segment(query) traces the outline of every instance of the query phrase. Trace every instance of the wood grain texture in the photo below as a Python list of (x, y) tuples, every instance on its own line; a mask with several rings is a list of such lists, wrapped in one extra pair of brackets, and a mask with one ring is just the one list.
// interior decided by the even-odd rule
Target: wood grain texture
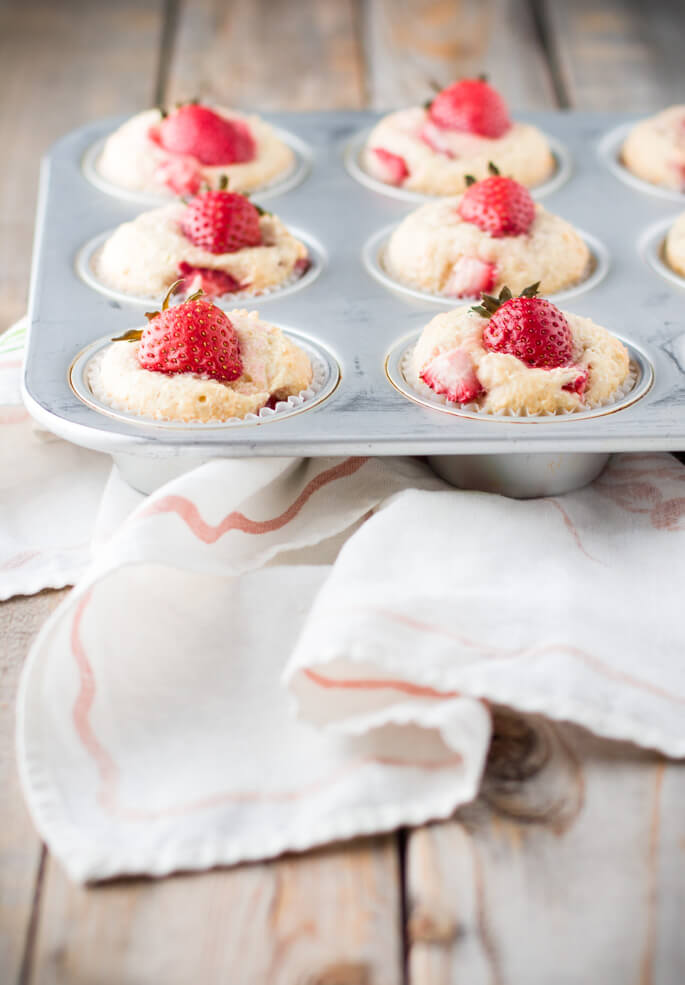
[(285, 108), (293, 110), (347, 108), (360, 107), (364, 102), (363, 69), (360, 50), (357, 0), (312, 0), (294, 3), (289, 0), (253, 0), (249, 3), (232, 0), (224, 3), (213, 0), (197, 0), (181, 5), (166, 103), (197, 97), (227, 105), (261, 110)]
[(41, 849), (40, 841), (28, 816), (20, 789), (15, 762), (15, 723), (14, 708), (19, 676), (27, 649), (46, 618), (67, 592), (45, 592), (32, 598), (22, 597), (0, 604), (0, 787), (1, 793), (0, 848), (0, 982), (10, 985), (17, 980), (22, 963), (33, 904), (36, 879)]
[(520, 0), (369, 0), (365, 9), (365, 35), (369, 77), (368, 88), (371, 105), (378, 108), (391, 108), (423, 102), (434, 93), (433, 82), (443, 87), (461, 76), (485, 72), (502, 91), (513, 109), (549, 108), (555, 105), (552, 85), (544, 52), (539, 43), (529, 4)]
[(408, 847), (409, 985), (540, 985), (600, 982), (604, 985), (678, 985), (685, 980), (685, 949), (680, 926), (685, 905), (685, 766), (666, 762), (626, 744), (605, 742), (575, 727), (502, 716), (480, 798), (450, 822), (421, 829), (411, 834)]
[(163, 0), (120, 0), (115, 4), (93, 3), (89, 0), (30, 0), (7, 0), (0, 7), (0, 64), (2, 68), (3, 97), (0, 101), (0, 231), (0, 331), (25, 312), (40, 157), (55, 139), (73, 128), (99, 116), (143, 108), (150, 104), (154, 94), (162, 22)]
[(397, 985), (401, 981), (400, 888), (395, 838), (383, 837), (227, 871), (215, 871), (199, 876), (176, 876), (160, 882), (136, 880), (88, 889), (74, 887), (51, 860), (46, 874), (38, 943), (31, 981), (36, 985), (125, 985), (187, 985), (191, 982), (234, 982), (238, 985)]
[(684, 9), (681, 0), (658, 0), (654, 3), (644, 3), (639, 0), (574, 0), (571, 4), (554, 0), (540, 0), (539, 6), (548, 30), (552, 55), (557, 64), (561, 81), (566, 91), (568, 105), (580, 109), (650, 112), (683, 100), (683, 69), (682, 50)]

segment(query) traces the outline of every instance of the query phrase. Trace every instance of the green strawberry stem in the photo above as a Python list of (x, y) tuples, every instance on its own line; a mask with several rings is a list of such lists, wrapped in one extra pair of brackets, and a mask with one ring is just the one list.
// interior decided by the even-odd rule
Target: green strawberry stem
[[(473, 306), (470, 310), (484, 318), (490, 318), (505, 303), (514, 297), (511, 291), (505, 284), (497, 297), (483, 293), (481, 295), (481, 305)], [(540, 282), (539, 281), (523, 289), (519, 297), (533, 298), (537, 295)]]

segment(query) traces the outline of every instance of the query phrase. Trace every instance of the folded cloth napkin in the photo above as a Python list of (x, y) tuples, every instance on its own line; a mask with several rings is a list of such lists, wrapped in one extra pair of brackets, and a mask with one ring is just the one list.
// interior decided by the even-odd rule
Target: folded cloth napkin
[(32, 594), (46, 588), (60, 588), (74, 583), (86, 569), (91, 557), (91, 535), (112, 461), (109, 457), (74, 446), (32, 426), (30, 419), (21, 402), (20, 379), (26, 321), (22, 319), (0, 338), (0, 502), (2, 521), (0, 525), (0, 601), (19, 594)]
[(218, 461), (201, 467), (146, 498), (126, 487), (107, 457), (76, 448), (33, 429), (19, 403), (22, 324), (0, 339), (0, 598), (80, 581), (42, 630), (26, 662), (18, 703), (18, 761), (26, 796), (39, 831), (75, 880), (95, 880), (126, 873), (158, 874), (253, 859), (448, 815), (476, 795), (490, 736), (489, 701), (578, 722), (602, 735), (631, 740), (675, 756), (685, 755), (685, 681), (680, 659), (679, 590), (685, 571), (685, 468), (668, 455), (624, 455), (590, 488), (559, 498), (523, 502), (449, 488), (418, 461), (353, 459)]
[(451, 490), (418, 461), (394, 459), (216, 461), (179, 478), (142, 502), (101, 547), (81, 582), (44, 626), (27, 661), (19, 696), (18, 755), (24, 789), (34, 820), (51, 849), (76, 880), (95, 880), (125, 873), (159, 874), (267, 857), (333, 840), (445, 816), (476, 794), (490, 736), (489, 700), (578, 722), (598, 732), (685, 756), (683, 638), (678, 616), (685, 565), (685, 468), (668, 455), (629, 455), (618, 458), (592, 487), (558, 498), (519, 502), (488, 494)]

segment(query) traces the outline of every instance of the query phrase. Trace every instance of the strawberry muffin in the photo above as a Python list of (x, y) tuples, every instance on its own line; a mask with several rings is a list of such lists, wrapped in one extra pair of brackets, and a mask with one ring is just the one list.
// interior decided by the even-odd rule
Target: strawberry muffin
[(277, 217), (258, 208), (243, 195), (220, 189), (201, 193), (186, 204), (180, 201), (144, 213), (117, 228), (93, 259), (93, 272), (104, 285), (130, 295), (141, 297), (158, 296), (180, 279), (179, 291), (189, 293), (202, 288), (206, 294), (216, 297), (236, 293), (255, 295), (279, 286), (303, 273), (309, 265), (306, 247), (292, 235)]
[(676, 221), (669, 231), (664, 244), (664, 259), (674, 272), (685, 278), (685, 212)]
[(468, 189), (459, 197), (428, 203), (407, 216), (391, 235), (383, 259), (386, 271), (399, 282), (420, 290), (450, 297), (478, 297), (482, 293), (501, 289), (506, 283), (516, 294), (533, 281), (538, 281), (542, 292), (553, 293), (578, 283), (589, 273), (591, 262), (590, 251), (581, 237), (570, 224), (534, 203), (527, 189), (514, 179), (502, 176), (491, 162), (490, 176), (478, 182), (467, 175)]
[(210, 107), (193, 102), (179, 106), (171, 112), (153, 109), (138, 114), (126, 122), (107, 139), (96, 166), (100, 175), (114, 185), (132, 191), (154, 194), (195, 194), (203, 184), (216, 188), (223, 174), (228, 176), (232, 190), (251, 191), (281, 177), (293, 167), (295, 160), (292, 150), (279, 139), (272, 128), (256, 116), (247, 116), (222, 107)]
[(170, 307), (168, 294), (160, 312), (150, 313), (148, 324), (142, 329), (131, 330), (108, 347), (90, 368), (89, 383), (95, 397), (110, 406), (149, 418), (185, 422), (219, 422), (254, 414), (307, 389), (313, 378), (312, 366), (307, 355), (278, 328), (260, 320), (257, 313), (238, 309), (226, 314), (199, 293), (183, 303)]
[(431, 195), (453, 195), (465, 190), (467, 174), (482, 178), (487, 177), (489, 160), (496, 160), (502, 170), (526, 186), (533, 186), (548, 179), (555, 169), (555, 161), (545, 136), (533, 126), (511, 122), (506, 104), (498, 92), (482, 79), (464, 79), (451, 85), (438, 94), (430, 104), (398, 111), (383, 118), (372, 131), (363, 152), (362, 163), (368, 173), (384, 183)]
[(622, 395), (631, 382), (630, 360), (625, 346), (609, 332), (586, 318), (562, 312), (548, 301), (537, 296), (535, 284), (515, 298), (506, 287), (497, 298), (484, 294), (481, 305), (473, 308), (467, 306), (436, 316), (425, 328), (404, 369), (407, 382), (420, 392), (428, 390), (450, 404), (467, 405), (470, 410), (492, 414), (525, 416), (557, 414), (586, 410), (608, 403)]
[(623, 145), (621, 152), (622, 161), (627, 169), (636, 176), (649, 183), (685, 192), (685, 105), (676, 105), (638, 123), (630, 132)]

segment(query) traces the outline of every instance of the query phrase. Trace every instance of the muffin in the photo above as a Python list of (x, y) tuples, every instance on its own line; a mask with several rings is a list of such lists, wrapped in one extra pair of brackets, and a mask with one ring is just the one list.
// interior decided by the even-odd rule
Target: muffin
[(588, 275), (591, 264), (591, 253), (582, 238), (570, 224), (535, 204), (526, 188), (513, 179), (501, 176), (492, 163), (489, 177), (471, 184), (461, 196), (425, 204), (406, 217), (391, 235), (384, 253), (383, 264), (388, 274), (399, 282), (420, 290), (450, 297), (478, 297), (483, 292), (499, 291), (506, 283), (515, 294), (534, 281), (539, 282), (541, 293), (553, 293), (578, 283)]
[(210, 107), (193, 102), (181, 105), (169, 113), (155, 108), (133, 116), (108, 137), (96, 165), (99, 174), (114, 185), (132, 191), (154, 194), (195, 194), (204, 183), (211, 188), (217, 188), (222, 175), (227, 174), (232, 190), (247, 192), (265, 185), (288, 172), (294, 165), (293, 151), (279, 139), (272, 128), (257, 116), (248, 116), (223, 107)]
[(640, 122), (631, 130), (622, 147), (621, 156), (625, 167), (636, 176), (652, 184), (685, 192), (685, 105), (677, 105), (666, 109)]
[(309, 265), (306, 247), (292, 235), (276, 216), (262, 211), (242, 195), (222, 189), (200, 193), (188, 204), (179, 201), (141, 214), (134, 220), (118, 226), (92, 261), (94, 273), (104, 285), (133, 296), (144, 297), (158, 296), (180, 279), (179, 291), (190, 293), (201, 287), (207, 295), (217, 297), (234, 293), (256, 295), (280, 286), (302, 274)]
[(470, 410), (499, 415), (550, 415), (588, 410), (615, 400), (625, 392), (631, 381), (630, 360), (625, 346), (608, 331), (587, 318), (562, 312), (547, 300), (536, 296), (534, 284), (516, 298), (505, 287), (497, 299), (486, 294), (478, 307), (465, 306), (437, 316), (425, 327), (405, 366), (406, 381), (419, 392), (429, 391), (440, 396), (449, 404), (468, 405)]
[(186, 422), (219, 422), (255, 414), (306, 390), (312, 382), (313, 372), (308, 356), (277, 327), (259, 319), (258, 313), (237, 310), (225, 313), (199, 293), (186, 301), (170, 307), (168, 295), (160, 312), (151, 313), (145, 328), (131, 330), (108, 346), (90, 368), (89, 385), (98, 399), (114, 408), (153, 419)]
[(685, 212), (676, 221), (670, 229), (666, 237), (664, 248), (664, 258), (667, 264), (680, 276), (685, 277)]
[(397, 111), (383, 118), (372, 130), (362, 154), (362, 165), (369, 174), (384, 183), (431, 195), (455, 195), (465, 190), (467, 174), (479, 179), (487, 177), (489, 161), (496, 160), (501, 170), (526, 186), (533, 186), (548, 179), (555, 168), (555, 161), (545, 136), (534, 126), (511, 122), (506, 104), (498, 92), (482, 79), (463, 79), (442, 90), (429, 105)]

